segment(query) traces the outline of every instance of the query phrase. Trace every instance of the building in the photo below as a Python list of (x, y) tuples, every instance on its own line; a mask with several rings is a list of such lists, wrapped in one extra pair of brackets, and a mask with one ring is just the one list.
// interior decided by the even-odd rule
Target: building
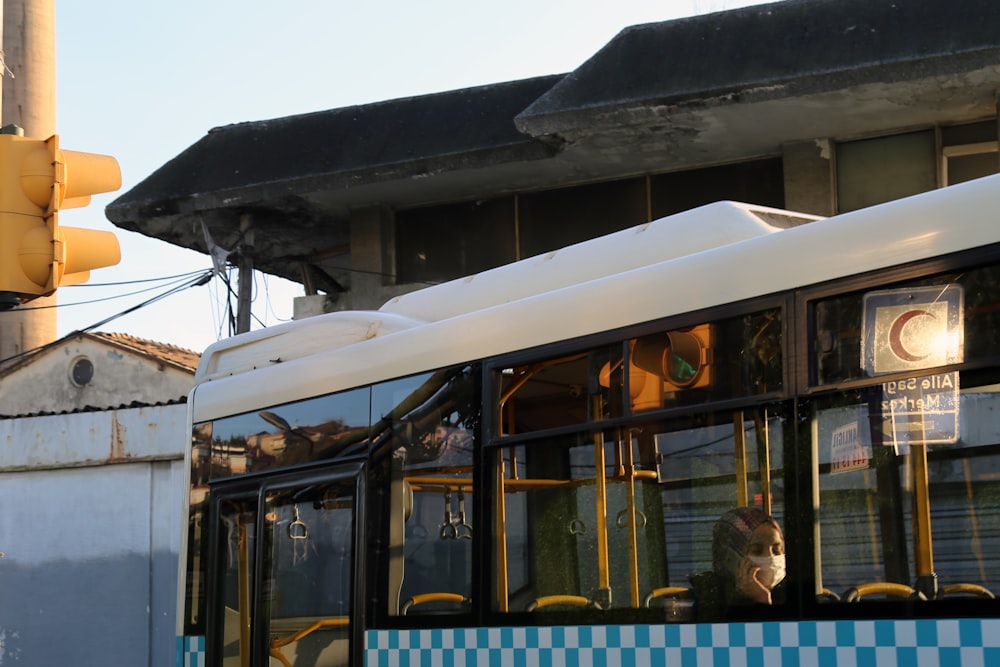
[(191, 387), (199, 355), (179, 348), (119, 334), (81, 333), (56, 342), (0, 372), (0, 504), (5, 510), (0, 521), (0, 592), (0, 660), (46, 665), (71, 663), (81, 665), (131, 664), (167, 667), (173, 665), (177, 565), (182, 524), (185, 445), (189, 438), (186, 423), (186, 396)]
[(192, 385), (193, 376), (200, 354), (171, 345), (122, 334), (85, 333), (71, 335), (40, 351), (26, 356), (0, 371), (0, 417), (62, 413), (184, 401)]
[(204, 229), (221, 246), (263, 271), (297, 281), (327, 309), (374, 308), (400, 293), (479, 271), (716, 200), (732, 199), (823, 215), (859, 208), (998, 171), (996, 93), (1000, 85), (1000, 5), (991, 1), (789, 0), (627, 29), (570, 73), (216, 128), (106, 208), (115, 225), (206, 252)]

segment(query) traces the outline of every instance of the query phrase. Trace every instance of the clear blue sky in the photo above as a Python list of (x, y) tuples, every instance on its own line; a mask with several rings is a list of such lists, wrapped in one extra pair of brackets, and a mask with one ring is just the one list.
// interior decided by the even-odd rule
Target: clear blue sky
[[(56, 0), (57, 126), (63, 148), (114, 155), (122, 166), (123, 186), (117, 193), (95, 196), (90, 208), (64, 211), (61, 224), (116, 231), (124, 254), (119, 266), (92, 272), (90, 285), (59, 289), (58, 335), (92, 325), (168, 289), (167, 282), (128, 283), (209, 269), (209, 256), (116, 228), (104, 217), (104, 207), (217, 126), (271, 118), (574, 70), (626, 26), (760, 4), (760, 0), (515, 0), (484, 2), (465, 0), (286, 0), (280, 3), (257, 0)], [(199, 350), (229, 333), (225, 319), (225, 292), (217, 279), (208, 285), (189, 289), (99, 327), (101, 331), (124, 333)], [(254, 316), (269, 326), (291, 318), (292, 298), (301, 294), (300, 286), (257, 273)], [(74, 306), (70, 304), (150, 289), (142, 294)]]

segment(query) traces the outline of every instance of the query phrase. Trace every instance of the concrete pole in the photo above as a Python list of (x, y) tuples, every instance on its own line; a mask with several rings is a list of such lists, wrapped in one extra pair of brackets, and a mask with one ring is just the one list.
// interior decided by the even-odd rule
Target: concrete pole
[[(0, 126), (15, 124), (23, 128), (25, 137), (45, 139), (56, 133), (55, 11), (54, 0), (2, 0), (2, 45), (6, 66), (2, 80), (2, 108), (0, 112)], [(52, 297), (34, 299), (23, 306), (0, 314), (0, 360), (37, 348), (56, 339), (57, 321), (55, 308), (32, 310), (42, 306), (56, 306), (56, 298)]]

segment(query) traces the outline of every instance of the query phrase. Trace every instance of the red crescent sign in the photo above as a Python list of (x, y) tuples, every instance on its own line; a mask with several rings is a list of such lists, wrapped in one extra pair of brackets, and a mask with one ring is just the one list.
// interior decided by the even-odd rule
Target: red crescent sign
[(934, 314), (922, 309), (917, 309), (904, 312), (893, 321), (888, 334), (890, 348), (893, 354), (904, 361), (911, 362), (916, 362), (929, 356), (928, 354), (916, 355), (907, 350), (902, 341), (902, 333), (904, 328), (909, 321), (917, 317), (924, 316), (935, 318)]

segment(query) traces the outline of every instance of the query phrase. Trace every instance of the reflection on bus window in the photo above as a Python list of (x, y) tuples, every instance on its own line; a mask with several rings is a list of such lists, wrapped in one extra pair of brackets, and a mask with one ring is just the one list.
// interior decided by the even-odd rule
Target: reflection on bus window
[[(820, 300), (814, 306), (815, 335), (811, 342), (813, 358), (812, 379), (815, 384), (825, 385), (864, 378), (866, 374), (861, 352), (865, 349), (862, 338), (862, 327), (865, 292), (861, 291)], [(946, 292), (949, 285), (961, 288), (964, 304), (962, 340), (964, 349), (956, 356), (968, 363), (996, 356), (996, 332), (1000, 327), (1000, 313), (995, 305), (997, 291), (1000, 287), (1000, 266), (988, 266), (969, 270), (957, 275), (940, 275), (895, 286), (898, 290), (936, 287), (939, 292)]]
[(212, 426), (208, 476), (213, 480), (247, 473), (286, 467), (307, 462), (364, 453), (369, 432), (369, 414), (370, 392), (368, 387), (319, 397), (300, 402), (247, 413), (216, 421)]
[(373, 516), (374, 532), (382, 546), (375, 549), (381, 584), (375, 612), (396, 616), (430, 615), (466, 613), (470, 610), (472, 579), (472, 546), (476, 531), (473, 518), (473, 440), (478, 421), (475, 377), (470, 368), (462, 367), (376, 385), (373, 389), (374, 488), (382, 499), (382, 511)]
[(520, 434), (561, 427), (580, 425), (646, 411), (703, 404), (713, 401), (780, 392), (783, 388), (782, 325), (781, 310), (772, 309), (694, 326), (651, 333), (613, 345), (602, 346), (572, 354), (527, 362), (504, 369), (500, 376), (500, 400), (498, 408), (499, 435)]
[(629, 367), (628, 377), (630, 410), (634, 412), (696, 404), (712, 401), (781, 391), (783, 387), (782, 374), (782, 327), (780, 311), (775, 309), (700, 325), (646, 335), (629, 341)]

